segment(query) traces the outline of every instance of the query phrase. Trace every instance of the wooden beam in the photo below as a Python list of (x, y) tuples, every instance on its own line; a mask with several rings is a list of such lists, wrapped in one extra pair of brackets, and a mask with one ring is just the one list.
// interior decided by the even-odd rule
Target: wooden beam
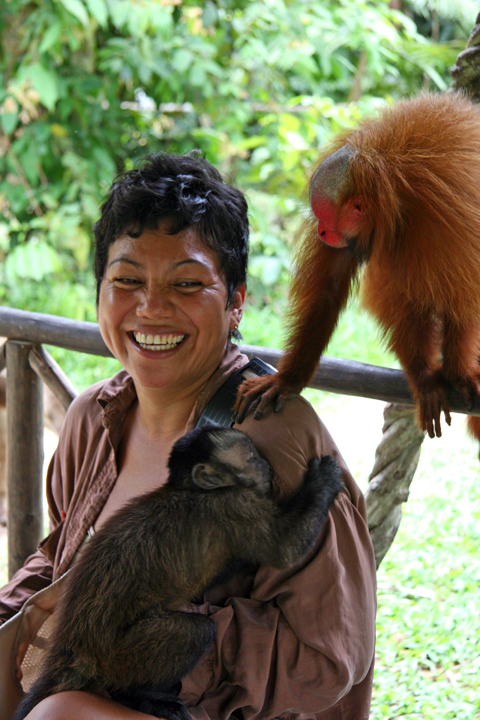
[[(410, 405), (414, 403), (406, 378), (401, 370), (379, 367), (354, 361), (326, 357), (322, 357), (317, 370), (309, 386), (318, 389), (341, 394), (366, 397), (388, 402)], [(9, 308), (0, 308), (0, 334), (11, 339), (26, 341), (36, 344), (43, 343), (54, 345), (81, 352), (103, 356), (112, 356), (101, 336), (97, 323), (82, 322), (44, 314), (27, 312)], [(477, 398), (471, 407), (467, 406), (463, 395), (451, 387), (448, 392), (448, 397), (452, 411), (480, 416), (480, 398)], [(250, 357), (255, 355), (274, 366), (278, 363), (282, 351), (248, 345), (240, 345), (240, 350)]]
[(4, 342), (0, 345), (0, 373), (5, 369), (6, 365), (6, 338), (3, 338)]
[(43, 446), (43, 392), (42, 381), (28, 364), (32, 344), (8, 340), (6, 349), (7, 367), (7, 476), (8, 498), (8, 567), (10, 577), (22, 566), (26, 558), (36, 550), (38, 543), (43, 535), (43, 519), (42, 484), (44, 451)]
[[(308, 387), (344, 395), (365, 397), (393, 403), (413, 406), (415, 402), (412, 396), (407, 379), (402, 371), (394, 369), (379, 367), (355, 361), (327, 357), (323, 356), (320, 360), (317, 370)], [(452, 412), (475, 415), (480, 417), (480, 398), (476, 399), (472, 407), (468, 407), (462, 394), (450, 386), (447, 395)], [(240, 345), (240, 350), (250, 357), (257, 356), (276, 368), (281, 356), (281, 351), (248, 345)]]
[(67, 410), (71, 402), (78, 394), (78, 392), (67, 376), (56, 362), (44, 348), (40, 345), (36, 345), (31, 348), (29, 355), (29, 363), (32, 368), (42, 379), (62, 405), (65, 410)]
[(3, 307), (0, 311), (0, 334), (12, 340), (27, 341), (34, 344), (48, 344), (58, 346), (77, 351), (102, 356), (111, 356), (110, 352), (103, 341), (97, 323), (76, 321), (61, 317), (38, 313), (34, 313)]

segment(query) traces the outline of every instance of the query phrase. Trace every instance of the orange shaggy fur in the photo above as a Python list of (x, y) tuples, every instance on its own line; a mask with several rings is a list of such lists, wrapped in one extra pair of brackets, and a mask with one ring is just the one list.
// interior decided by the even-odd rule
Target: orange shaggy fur
[[(363, 301), (368, 310), (377, 318), (389, 343), (404, 368), (418, 404), (420, 424), (432, 434), (440, 435), (440, 411), (449, 419), (444, 383), (452, 383), (472, 399), (479, 392), (480, 316), (480, 108), (458, 94), (425, 94), (415, 99), (399, 102), (383, 111), (379, 117), (362, 121), (355, 130), (336, 138), (324, 154), (322, 160), (346, 144), (354, 150), (345, 183), (335, 205), (338, 217), (347, 198), (361, 196), (365, 211), (354, 249), (331, 247), (319, 241), (316, 218), (308, 218), (297, 247), (286, 353), (275, 377), (242, 388), (245, 397), (263, 394), (270, 399), (306, 387), (329, 340), (363, 264), (365, 268), (363, 279)], [(471, 417), (470, 429), (480, 440), (480, 421)]]

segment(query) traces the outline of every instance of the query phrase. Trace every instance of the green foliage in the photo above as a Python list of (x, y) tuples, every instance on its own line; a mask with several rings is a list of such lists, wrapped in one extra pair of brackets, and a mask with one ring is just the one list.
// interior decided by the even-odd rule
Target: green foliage
[[(411, 93), (428, 81), (442, 91), (448, 83), (448, 69), (464, 41), (456, 39), (465, 29), (449, 30), (449, 42), (441, 45), (426, 38), (407, 15), (390, 8), (387, 0), (288, 1), (284, 0), (198, 2), (187, 0), (5, 0), (0, 9), (0, 208), (3, 218), (0, 228), (0, 296), (4, 303), (37, 310), (43, 291), (33, 285), (62, 286), (52, 295), (63, 299), (57, 306), (48, 298), (49, 312), (91, 318), (93, 308), (80, 289), (91, 262), (91, 228), (103, 196), (114, 175), (134, 166), (147, 152), (200, 150), (252, 196), (252, 250), (251, 289), (259, 307), (284, 293), (288, 267), (287, 241), (298, 213), (308, 173), (326, 139), (334, 131), (350, 126), (363, 114), (389, 98)], [(425, 20), (426, 11), (417, 3), (416, 11)]]

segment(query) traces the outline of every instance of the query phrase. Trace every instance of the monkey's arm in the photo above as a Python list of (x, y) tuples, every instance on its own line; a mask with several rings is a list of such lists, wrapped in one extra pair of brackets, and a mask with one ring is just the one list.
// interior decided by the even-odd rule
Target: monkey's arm
[(276, 718), (287, 712), (321, 712), (338, 703), (338, 716), (367, 718), (375, 632), (375, 568), (363, 499), (328, 433), (308, 403), (303, 398), (293, 398), (280, 414), (271, 413), (258, 423), (249, 415), (241, 426), (273, 467), (276, 486), (282, 497), (300, 488), (309, 457), (333, 455), (344, 470), (343, 478), (347, 486), (335, 502), (323, 531), (312, 551), (291, 569), (281, 571), (263, 565), (252, 580), (235, 578), (227, 587), (211, 588), (204, 599), (210, 603), (203, 606), (215, 623), (216, 633), (213, 649), (183, 681), (182, 698), (187, 701), (191, 715), (196, 720), (218, 717), (219, 708), (227, 708), (238, 718)]
[(326, 348), (336, 326), (340, 314), (347, 302), (353, 282), (358, 271), (358, 261), (349, 249), (332, 248), (319, 240), (315, 227), (309, 229), (297, 265), (302, 267), (302, 275), (298, 270), (293, 279), (291, 293), (291, 309), (288, 315), (289, 329), (285, 352), (280, 361), (277, 374), (247, 380), (240, 386), (235, 407), (238, 422), (242, 421), (253, 403), (262, 395), (255, 411), (255, 417), (259, 418), (270, 403), (274, 403), (275, 411), (279, 411), (288, 397), (301, 391), (308, 383), (315, 371), (319, 360)]

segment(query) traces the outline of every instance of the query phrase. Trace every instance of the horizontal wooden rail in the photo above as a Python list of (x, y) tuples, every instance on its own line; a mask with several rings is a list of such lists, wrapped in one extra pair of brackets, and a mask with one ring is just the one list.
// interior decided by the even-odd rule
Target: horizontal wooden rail
[(80, 352), (102, 356), (112, 356), (101, 337), (97, 323), (77, 321), (61, 317), (46, 314), (29, 312), (3, 307), (0, 311), (0, 335), (13, 340), (27, 341), (34, 344), (48, 344)]
[[(345, 395), (366, 397), (383, 401), (410, 405), (414, 403), (407, 381), (402, 371), (370, 365), (354, 361), (327, 357), (322, 357), (309, 387)], [(0, 308), (0, 335), (10, 339), (38, 344), (43, 343), (81, 352), (103, 356), (112, 356), (101, 336), (97, 323), (82, 322), (45, 314), (34, 313), (8, 308)], [(472, 408), (468, 407), (462, 394), (451, 387), (448, 393), (451, 410), (455, 412), (480, 416), (480, 399), (476, 400)], [(281, 351), (250, 345), (240, 345), (240, 350), (250, 357), (257, 356), (276, 367), (281, 356)]]

